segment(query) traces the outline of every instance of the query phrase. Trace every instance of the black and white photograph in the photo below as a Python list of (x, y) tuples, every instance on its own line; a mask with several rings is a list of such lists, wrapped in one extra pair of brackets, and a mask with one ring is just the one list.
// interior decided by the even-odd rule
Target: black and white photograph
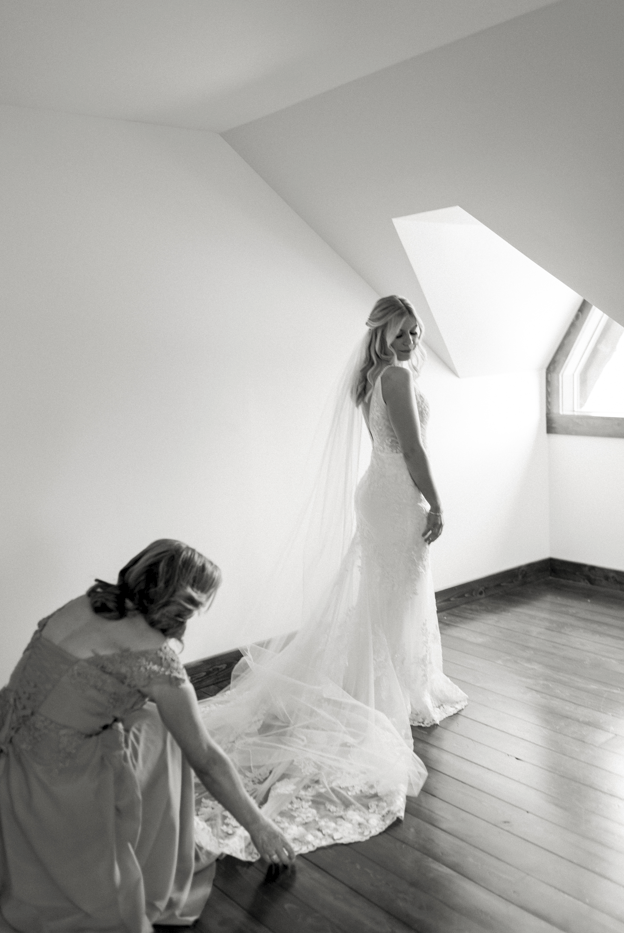
[(623, 0), (0, 0), (0, 581), (0, 933), (624, 933), (624, 4)]

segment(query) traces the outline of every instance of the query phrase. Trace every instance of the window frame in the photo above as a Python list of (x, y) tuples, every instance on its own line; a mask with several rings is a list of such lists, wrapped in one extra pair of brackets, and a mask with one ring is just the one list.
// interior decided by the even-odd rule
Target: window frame
[(546, 370), (546, 421), (547, 433), (558, 434), (624, 438), (624, 417), (611, 416), (595, 414), (562, 412), (561, 381), (561, 373), (575, 345), (581, 331), (593, 307), (588, 301), (583, 300), (569, 327)]

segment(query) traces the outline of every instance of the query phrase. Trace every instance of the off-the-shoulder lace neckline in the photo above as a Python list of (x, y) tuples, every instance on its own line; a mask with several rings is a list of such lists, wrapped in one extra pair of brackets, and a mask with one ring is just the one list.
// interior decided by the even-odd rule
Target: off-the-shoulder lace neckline
[[(164, 649), (172, 650), (167, 641), (163, 642), (160, 646), (151, 648), (139, 649), (124, 648), (111, 652), (105, 652), (95, 653), (85, 657), (78, 656), (68, 651), (44, 636), (43, 632), (45, 627), (43, 624), (39, 631), (39, 638), (52, 647), (65, 655), (75, 661), (89, 661), (95, 659), (107, 658), (122, 655), (128, 655), (137, 656), (162, 652)], [(46, 623), (47, 618), (41, 621)]]

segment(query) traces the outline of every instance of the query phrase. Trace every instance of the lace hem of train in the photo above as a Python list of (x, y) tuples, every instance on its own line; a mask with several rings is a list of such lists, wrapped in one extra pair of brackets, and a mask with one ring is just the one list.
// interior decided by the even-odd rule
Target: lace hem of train
[[(405, 806), (405, 788), (395, 788), (383, 794), (370, 785), (359, 787), (328, 787), (321, 777), (299, 781), (286, 778), (275, 785), (263, 810), (287, 836), (297, 854), (302, 854), (325, 846), (363, 841), (381, 832), (397, 819), (403, 818)], [(230, 855), (245, 861), (253, 861), (259, 858), (259, 854), (253, 845), (247, 831), (198, 784), (195, 825), (196, 841), (207, 852)]]
[(445, 719), (455, 714), (465, 708), (467, 704), (467, 697), (462, 694), (462, 698), (456, 701), (438, 705), (428, 714), (412, 710), (410, 714), (410, 725), (418, 727), (426, 728), (437, 725)]

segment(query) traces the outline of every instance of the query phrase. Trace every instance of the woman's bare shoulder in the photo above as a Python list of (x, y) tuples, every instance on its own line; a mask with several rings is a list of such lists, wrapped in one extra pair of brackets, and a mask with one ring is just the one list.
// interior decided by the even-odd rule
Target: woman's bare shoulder
[(84, 594), (69, 601), (57, 609), (44, 619), (46, 635), (50, 640), (56, 640), (52, 636), (56, 633), (68, 632), (86, 622), (92, 613), (88, 598)]
[(109, 653), (120, 650), (147, 650), (161, 647), (168, 641), (163, 634), (150, 626), (141, 615), (137, 614), (118, 620), (110, 620), (93, 612), (88, 597), (84, 594), (64, 605), (47, 619), (44, 629), (44, 637), (71, 653), (84, 657), (94, 653)]
[(410, 372), (405, 368), (398, 366), (389, 366), (380, 374), (382, 395), (385, 402), (404, 399), (408, 397), (412, 390), (412, 382)]
[(407, 386), (411, 385), (411, 374), (407, 369), (401, 366), (391, 365), (383, 370), (380, 377), (382, 382), (382, 386), (397, 387)]
[(120, 647), (132, 650), (143, 650), (156, 649), (168, 644), (168, 639), (162, 632), (150, 626), (142, 616), (136, 615), (120, 621), (126, 625), (124, 625), (122, 634), (120, 638)]

